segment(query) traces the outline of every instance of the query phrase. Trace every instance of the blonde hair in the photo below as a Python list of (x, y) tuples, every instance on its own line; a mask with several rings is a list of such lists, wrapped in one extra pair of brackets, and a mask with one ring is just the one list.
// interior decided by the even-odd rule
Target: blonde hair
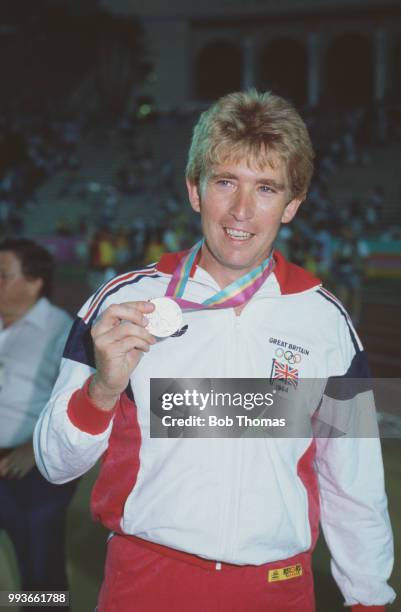
[(270, 92), (260, 93), (254, 88), (247, 91), (231, 93), (222, 97), (206, 111), (202, 113), (194, 129), (187, 162), (186, 177), (192, 183), (200, 185), (214, 166), (221, 164), (228, 160), (236, 162), (244, 159), (262, 169), (269, 165), (273, 167), (278, 157), (285, 162), (292, 197), (305, 197), (312, 177), (314, 153), (306, 125), (294, 107), (286, 100)]

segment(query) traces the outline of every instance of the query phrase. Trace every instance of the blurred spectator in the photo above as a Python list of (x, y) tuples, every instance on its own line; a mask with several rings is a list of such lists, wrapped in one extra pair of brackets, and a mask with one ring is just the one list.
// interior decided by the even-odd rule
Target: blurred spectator
[(316, 242), (316, 273), (322, 280), (325, 284), (329, 277), (332, 265), (333, 249), (333, 238), (330, 232), (325, 226), (324, 222), (321, 222), (316, 228), (317, 232), (315, 236)]
[(104, 275), (104, 281), (106, 281), (116, 274), (115, 268), (116, 260), (116, 251), (114, 245), (112, 234), (106, 228), (100, 232), (99, 243), (98, 247), (99, 249), (99, 261), (100, 267), (103, 271)]
[(64, 551), (65, 519), (66, 510), (76, 487), (76, 481), (59, 486), (50, 485), (40, 474), (35, 465), (32, 442), (32, 434), (37, 419), (49, 397), (56, 378), (71, 319), (64, 311), (50, 303), (53, 261), (47, 250), (26, 239), (8, 239), (0, 243), (0, 495), (0, 529), (5, 529), (14, 546), (21, 579), (20, 588), (25, 591), (36, 590), (49, 591), (68, 590)]
[(8, 226), (8, 222), (10, 214), (10, 203), (5, 199), (1, 199), (0, 202), (0, 231), (2, 230), (6, 232)]
[(380, 185), (376, 185), (370, 192), (368, 196), (365, 217), (367, 225), (373, 229), (381, 216), (384, 205), (383, 189)]
[(116, 218), (117, 214), (117, 209), (120, 199), (118, 190), (114, 186), (110, 185), (106, 189), (106, 196), (102, 208), (100, 218), (100, 224), (106, 226), (111, 226)]
[(160, 229), (158, 229), (153, 231), (150, 235), (149, 239), (145, 247), (143, 260), (145, 265), (159, 261), (160, 257), (167, 250), (163, 241), (163, 231)]
[(168, 222), (163, 234), (162, 240), (165, 247), (167, 251), (174, 252), (180, 250), (180, 240), (179, 229), (172, 226), (171, 222)]
[(365, 230), (366, 224), (366, 212), (363, 208), (361, 201), (357, 198), (353, 198), (349, 203), (345, 210), (346, 210), (347, 215), (345, 220), (350, 224), (355, 235), (360, 235)]
[(291, 239), (292, 235), (292, 231), (288, 224), (284, 224), (286, 225), (282, 225), (278, 235), (276, 239), (276, 243), (275, 245), (278, 250), (288, 259), (290, 258), (290, 245), (289, 243)]
[(147, 226), (144, 218), (140, 215), (136, 215), (132, 223), (130, 235), (131, 243), (131, 249), (133, 257), (135, 261), (143, 261), (143, 254), (144, 250), (147, 231)]
[(90, 242), (89, 251), (89, 285), (91, 288), (96, 287), (112, 278), (116, 273), (115, 264), (116, 266), (116, 252), (111, 233), (106, 228), (95, 232), (93, 237)]
[(89, 255), (88, 268), (89, 266), (88, 280), (90, 289), (94, 291), (101, 285), (103, 276), (100, 264), (100, 252), (99, 248), (100, 236), (101, 235), (99, 231), (95, 231), (89, 239), (89, 246), (88, 251)]
[(69, 236), (73, 233), (71, 225), (69, 220), (63, 215), (57, 220), (56, 229), (56, 231), (57, 235), (62, 236)]
[(130, 258), (130, 245), (128, 235), (126, 231), (122, 228), (120, 228), (117, 233), (114, 243), (115, 253), (115, 259), (118, 266), (122, 266), (126, 265)]
[(333, 275), (336, 286), (336, 294), (350, 313), (354, 324), (358, 325), (360, 317), (361, 305), (361, 287), (363, 278), (365, 271), (365, 261), (369, 254), (367, 243), (362, 238), (357, 238), (351, 226), (345, 226), (342, 230), (340, 239), (336, 245), (333, 255)]
[(134, 169), (123, 166), (117, 174), (118, 187), (123, 194), (127, 195), (131, 195), (137, 193), (141, 191), (141, 182)]

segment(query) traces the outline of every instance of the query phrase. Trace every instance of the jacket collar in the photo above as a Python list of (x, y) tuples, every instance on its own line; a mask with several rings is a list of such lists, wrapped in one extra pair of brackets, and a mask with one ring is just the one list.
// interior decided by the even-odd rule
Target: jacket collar
[[(20, 318), (15, 321), (9, 326), (5, 329), (8, 330), (18, 325), (23, 325), (27, 323), (31, 325), (35, 326), (42, 330), (46, 330), (48, 325), (49, 309), (49, 302), (46, 298), (42, 297)], [(3, 324), (0, 317), (0, 331), (3, 331)]]
[[(288, 262), (285, 258), (279, 251), (275, 249), (273, 255), (275, 262), (275, 267), (273, 273), (275, 276), (282, 295), (294, 294), (306, 291), (320, 285), (321, 281), (310, 273), (299, 266)], [(179, 251), (181, 252), (167, 253), (163, 254), (156, 268), (159, 272), (167, 274), (172, 274), (180, 261), (189, 251)], [(194, 276), (197, 266), (198, 256), (193, 265), (190, 272), (190, 277)]]
[(27, 313), (22, 317), (21, 321), (27, 322), (36, 326), (43, 330), (47, 328), (48, 324), (49, 310), (49, 302), (46, 297), (41, 297)]

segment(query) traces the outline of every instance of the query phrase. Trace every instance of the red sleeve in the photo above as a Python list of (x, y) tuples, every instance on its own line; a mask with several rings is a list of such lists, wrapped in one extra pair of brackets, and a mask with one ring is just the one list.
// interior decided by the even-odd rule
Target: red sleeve
[(108, 411), (100, 410), (92, 401), (88, 393), (88, 388), (92, 377), (89, 377), (82, 388), (74, 392), (70, 399), (68, 406), (67, 413), (70, 420), (73, 425), (82, 431), (94, 435), (102, 433), (106, 430), (116, 410), (117, 402), (112, 410)]
[(352, 606), (352, 612), (385, 612), (385, 606), (365, 606), (361, 604), (357, 604), (357, 605)]

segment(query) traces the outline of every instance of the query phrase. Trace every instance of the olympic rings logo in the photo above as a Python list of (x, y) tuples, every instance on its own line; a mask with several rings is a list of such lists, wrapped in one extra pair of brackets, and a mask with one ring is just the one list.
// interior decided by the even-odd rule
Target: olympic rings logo
[(301, 359), (301, 354), (297, 353), (293, 353), (290, 349), (285, 351), (281, 348), (277, 348), (275, 352), (276, 357), (280, 358), (284, 357), (284, 358), (288, 363), (292, 364), (296, 364), (300, 363)]

